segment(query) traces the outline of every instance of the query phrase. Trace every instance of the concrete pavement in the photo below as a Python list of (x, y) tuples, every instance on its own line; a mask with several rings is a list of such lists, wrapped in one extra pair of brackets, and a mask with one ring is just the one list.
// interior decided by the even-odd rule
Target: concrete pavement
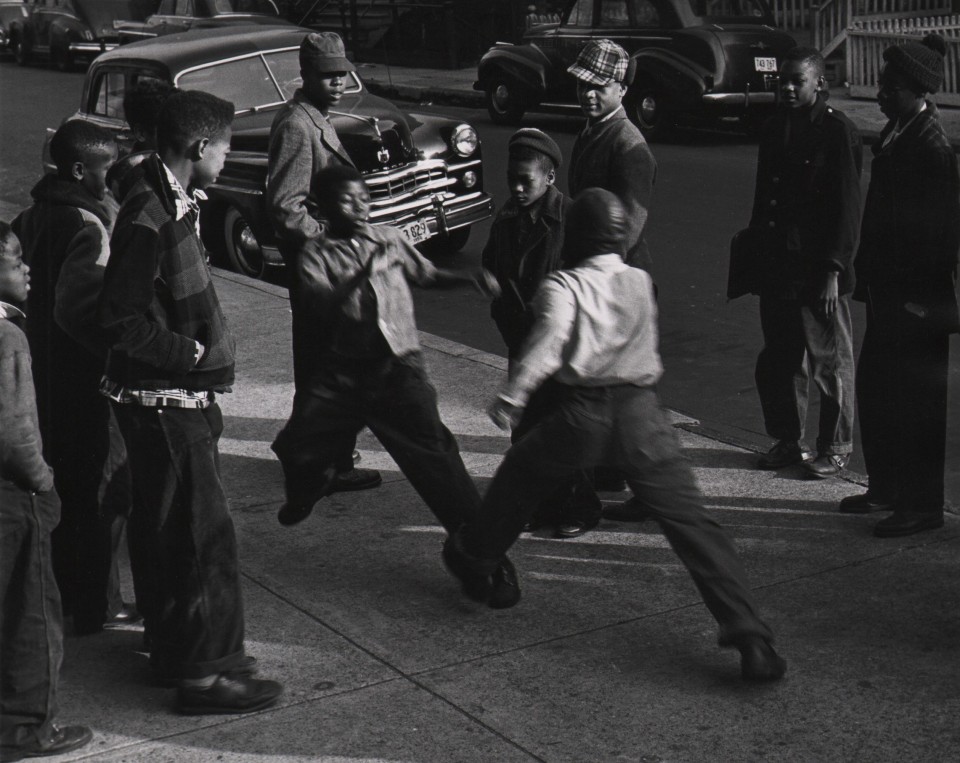
[[(875, 540), (869, 532), (876, 518), (839, 515), (836, 502), (862, 488), (845, 480), (807, 481), (797, 471), (763, 472), (753, 469), (756, 453), (704, 436), (696, 422), (678, 418), (679, 434), (714, 515), (733, 535), (790, 671), (782, 683), (757, 687), (740, 683), (737, 653), (716, 648), (716, 626), (656, 526), (608, 522), (573, 542), (525, 534), (512, 551), (525, 596), (514, 610), (493, 611), (465, 601), (439, 561), (442, 533), (403, 476), (369, 432), (359, 439), (364, 465), (383, 469), (384, 485), (377, 490), (332, 496), (300, 527), (282, 528), (274, 517), (282, 497), (282, 475), (268, 445), (287, 416), (291, 402), (290, 315), (284, 289), (218, 271), (216, 285), (239, 342), (237, 391), (221, 398), (226, 427), (221, 446), (224, 480), (237, 525), (246, 600), (248, 651), (259, 659), (263, 675), (283, 681), (287, 693), (276, 708), (238, 717), (182, 717), (172, 713), (173, 691), (150, 687), (140, 631), (129, 629), (67, 639), (61, 690), (61, 722), (90, 724), (96, 732), (91, 746), (56, 760), (137, 761), (300, 761), (422, 763), (525, 761), (943, 761), (960, 759), (960, 614), (960, 519), (949, 515), (945, 529), (900, 540)], [(424, 334), (425, 355), (446, 423), (458, 438), (468, 469), (484, 488), (509, 440), (487, 420), (483, 410), (506, 372), (504, 359)], [(627, 496), (603, 494), (612, 503)]]

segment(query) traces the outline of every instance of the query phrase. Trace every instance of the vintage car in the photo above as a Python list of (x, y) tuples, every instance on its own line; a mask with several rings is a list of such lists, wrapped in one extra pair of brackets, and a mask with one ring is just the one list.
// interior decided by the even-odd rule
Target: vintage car
[(758, 124), (775, 105), (778, 98), (778, 67), (783, 54), (796, 44), (791, 36), (774, 28), (772, 15), (764, 0), (571, 0), (561, 15), (561, 22), (534, 26), (525, 34), (522, 44), (498, 43), (480, 59), (475, 89), (485, 92), (489, 114), (496, 123), (516, 123), (525, 111), (533, 109), (576, 108), (575, 79), (566, 71), (588, 39), (609, 38), (625, 47), (635, 63), (635, 75), (624, 102), (628, 114), (649, 138), (664, 134), (676, 121), (718, 117), (739, 117), (749, 125)]
[(224, 26), (247, 24), (290, 25), (289, 21), (280, 18), (278, 9), (272, 0), (161, 0), (157, 12), (142, 22), (122, 22), (117, 25), (121, 44), (185, 31), (196, 28), (216, 28)]
[(118, 45), (119, 41), (116, 23), (121, 20), (144, 20), (155, 10), (157, 0), (26, 0), (24, 7), (25, 13), (18, 19), (11, 21), (7, 34), (9, 39), (8, 44), (19, 65), (25, 65), (37, 57), (48, 56), (60, 70), (71, 70), (79, 59), (90, 59)]
[(27, 5), (21, 0), (0, 0), (0, 51), (6, 52), (10, 51), (10, 31), (11, 25), (15, 25), (19, 23), (28, 16)]
[[(196, 30), (122, 46), (97, 58), (86, 75), (80, 109), (72, 118), (83, 118), (117, 131), (121, 145), (130, 139), (122, 110), (123, 94), (143, 79), (161, 79), (185, 89), (205, 90), (233, 102), (236, 109), (231, 152), (217, 183), (211, 187), (201, 217), (206, 245), (236, 271), (259, 277), (268, 265), (282, 265), (264, 202), (269, 130), (276, 112), (300, 84), (298, 45), (309, 30), (293, 26), (277, 27), (246, 26), (214, 30)], [(492, 215), (492, 199), (484, 192), (480, 143), (476, 131), (468, 124), (434, 116), (402, 113), (393, 104), (366, 91), (360, 78), (352, 73), (347, 91), (331, 118), (343, 145), (365, 177), (372, 197), (371, 222), (390, 224), (401, 230), (409, 240), (435, 255), (456, 252), (466, 243), (471, 225)]]

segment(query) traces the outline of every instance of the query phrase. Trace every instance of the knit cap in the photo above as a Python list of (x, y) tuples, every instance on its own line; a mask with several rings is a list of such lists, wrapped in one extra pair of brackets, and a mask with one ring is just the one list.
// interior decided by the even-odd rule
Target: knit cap
[(931, 32), (920, 42), (909, 42), (903, 45), (893, 45), (884, 51), (883, 58), (891, 66), (915, 82), (924, 93), (935, 93), (941, 86), (944, 74), (944, 57), (947, 49), (944, 40), (940, 35)]
[(611, 192), (601, 188), (594, 187), (585, 189), (576, 196), (566, 215), (564, 241), (562, 260), (566, 266), (572, 266), (587, 258), (602, 254), (616, 253), (623, 256), (625, 252), (625, 238), (627, 230), (627, 221), (625, 209), (617, 196)]
[(516, 131), (508, 141), (508, 151), (512, 152), (514, 148), (526, 148), (545, 155), (551, 160), (555, 169), (559, 169), (562, 162), (562, 153), (557, 143), (547, 134), (541, 130), (534, 128), (523, 128)]

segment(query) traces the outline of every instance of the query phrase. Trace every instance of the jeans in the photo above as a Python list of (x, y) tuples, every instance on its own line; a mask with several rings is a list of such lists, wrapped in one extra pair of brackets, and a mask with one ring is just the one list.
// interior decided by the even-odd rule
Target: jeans
[(151, 662), (157, 670), (172, 678), (200, 678), (230, 670), (244, 655), (244, 618), (235, 532), (220, 478), (218, 442), (223, 427), (222, 414), (215, 403), (204, 410), (113, 404), (127, 448), (133, 483), (133, 506), (127, 527), (134, 575), (156, 585), (153, 608), (148, 620), (151, 631)]
[(778, 440), (797, 441), (802, 440), (807, 408), (810, 373), (820, 393), (820, 410), (817, 450), (820, 455), (849, 454), (852, 450), (855, 391), (851, 318), (848, 297), (840, 296), (835, 314), (824, 319), (811, 307), (798, 300), (787, 300), (761, 294), (760, 315), (765, 345), (757, 359), (755, 377), (767, 433)]
[(290, 418), (271, 445), (284, 469), (287, 501), (295, 506), (312, 504), (327, 494), (332, 486), (336, 461), (363, 426), (367, 426), (384, 446), (429, 508), (448, 531), (454, 530), (479, 509), (479, 494), (462, 461), (456, 441), (439, 417), (436, 392), (427, 379), (418, 354), (400, 359), (395, 358), (358, 361), (343, 360), (320, 364), (310, 386), (298, 386)]
[(51, 533), (59, 521), (60, 503), (56, 490), (36, 495), (0, 477), (0, 658), (0, 745), (13, 749), (31, 745), (33, 741), (47, 742), (51, 739), (57, 708), (57, 686), (63, 651), (62, 642), (63, 632), (61, 602), (53, 571), (51, 555)]
[(608, 387), (567, 387), (565, 398), (529, 434), (510, 448), (485, 495), (480, 514), (460, 533), (465, 552), (480, 563), (479, 569), (490, 571), (517, 539), (534, 503), (574, 471), (605, 463), (621, 469), (632, 491), (658, 523), (672, 548), (688, 569), (707, 606), (720, 625), (720, 644), (731, 645), (753, 635), (772, 641), (770, 629), (760, 619), (741, 564), (728, 536), (703, 508), (703, 499), (690, 467), (681, 454), (676, 435), (653, 389), (621, 385)]

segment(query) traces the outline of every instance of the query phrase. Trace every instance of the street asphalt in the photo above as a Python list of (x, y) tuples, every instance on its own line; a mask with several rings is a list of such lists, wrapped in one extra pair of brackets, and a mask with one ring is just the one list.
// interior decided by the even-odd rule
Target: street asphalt
[[(716, 628), (690, 580), (655, 525), (610, 522), (576, 540), (553, 540), (547, 532), (523, 536), (511, 552), (520, 576), (524, 599), (515, 609), (495, 611), (465, 601), (439, 561), (443, 532), (376, 440), (365, 431), (358, 442), (365, 466), (383, 470), (381, 488), (326, 498), (302, 525), (282, 528), (275, 516), (282, 499), (282, 474), (268, 445), (288, 415), (293, 394), (288, 300), (279, 287), (217, 270), (215, 284), (240, 346), (235, 392), (221, 397), (226, 426), (221, 444), (223, 479), (237, 527), (246, 604), (247, 651), (258, 658), (262, 675), (282, 681), (287, 691), (277, 707), (250, 715), (186, 717), (173, 713), (173, 690), (151, 687), (140, 632), (134, 627), (85, 637), (67, 636), (61, 687), (61, 723), (88, 723), (96, 732), (92, 744), (59, 760), (134, 761), (326, 761), (338, 763), (487, 763), (505, 761), (960, 761), (960, 586), (960, 518), (948, 515), (945, 528), (903, 539), (877, 540), (870, 533), (876, 518), (838, 514), (837, 502), (863, 488), (849, 480), (806, 481), (796, 468), (767, 473), (753, 468), (757, 454), (712, 438), (694, 421), (676, 416), (677, 430), (713, 514), (734, 538), (763, 611), (790, 666), (784, 681), (759, 687), (741, 683), (737, 653), (716, 647)], [(510, 442), (483, 413), (505, 375), (504, 359), (423, 333), (424, 352), (444, 420), (459, 441), (468, 468), (483, 490)], [(602, 495), (611, 504), (627, 498), (623, 493)]]

